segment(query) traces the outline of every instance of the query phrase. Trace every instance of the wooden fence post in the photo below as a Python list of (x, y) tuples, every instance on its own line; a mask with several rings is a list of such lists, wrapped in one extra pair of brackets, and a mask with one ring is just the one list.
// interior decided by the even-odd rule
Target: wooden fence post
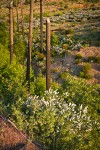
[(42, 52), (43, 50), (43, 19), (42, 15), (43, 15), (42, 9), (43, 3), (42, 5), (42, 0), (40, 0), (40, 48)]
[(24, 22), (23, 9), (23, 4), (22, 0), (20, 1), (21, 11), (21, 18), (22, 30), (22, 34), (24, 40)]
[(16, 9), (17, 21), (16, 20), (17, 24), (17, 32), (19, 32), (19, 21), (18, 8), (18, 0), (16, 0)]
[(46, 21), (46, 90), (49, 90), (50, 86), (50, 77), (51, 79), (50, 75), (51, 77), (50, 72), (50, 22), (49, 17)]
[(31, 0), (30, 3), (30, 13), (29, 26), (29, 32), (28, 45), (28, 51), (27, 64), (27, 72), (26, 79), (28, 82), (28, 90), (30, 93), (30, 73), (31, 65), (31, 61), (32, 47), (32, 36), (33, 22), (33, 1), (35, 0)]

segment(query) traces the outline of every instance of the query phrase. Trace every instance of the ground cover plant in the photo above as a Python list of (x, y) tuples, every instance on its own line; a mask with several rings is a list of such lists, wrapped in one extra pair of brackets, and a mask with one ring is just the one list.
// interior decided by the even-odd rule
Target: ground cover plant
[[(32, 63), (30, 79), (30, 94), (27, 89), (26, 72), (27, 59), (28, 39), (29, 17), (29, 2), (28, 0), (23, 4), (24, 20), (24, 39), (22, 35), (20, 5), (20, 1), (18, 1), (19, 29), (19, 33), (17, 30), (17, 23), (16, 8), (14, 5), (14, 55), (12, 64), (10, 64), (10, 53), (9, 49), (10, 45), (9, 40), (9, 31), (8, 14), (9, 10), (6, 1), (2, 1), (0, 9), (1, 13), (0, 14), (0, 115), (4, 116), (12, 121), (16, 125), (18, 129), (24, 131), (30, 140), (34, 140), (41, 144), (44, 150), (86, 150), (91, 149), (98, 150), (100, 146), (100, 140), (99, 136), (100, 132), (100, 76), (100, 49), (99, 36), (100, 32), (99, 25), (99, 18), (100, 10), (98, 6), (100, 5), (96, 0), (92, 1), (71, 1), (69, 2), (65, 0), (57, 1), (43, 1), (43, 51), (41, 51), (40, 44), (39, 1), (35, 1), (34, 6), (33, 33), (32, 48), (33, 46), (32, 57)], [(46, 37), (45, 33), (46, 25), (46, 17), (49, 16), (51, 21), (51, 87), (49, 91), (46, 91), (46, 81), (45, 77), (46, 73), (45, 65), (46, 59)], [(0, 131), (1, 133), (1, 126)]]

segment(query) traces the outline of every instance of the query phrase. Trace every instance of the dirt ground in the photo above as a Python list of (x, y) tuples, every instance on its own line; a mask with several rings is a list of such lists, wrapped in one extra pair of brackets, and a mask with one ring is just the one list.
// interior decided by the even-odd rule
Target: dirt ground
[(41, 150), (41, 148), (40, 148), (35, 144), (31, 142), (33, 141), (29, 141), (26, 135), (21, 131), (17, 129), (15, 125), (11, 121), (6, 119), (5, 117), (1, 116), (0, 117), (0, 150), (25, 150), (23, 149), (28, 150)]
[[(85, 48), (81, 48), (80, 51), (75, 51), (68, 55), (66, 55), (66, 58), (62, 59), (64, 58), (60, 57), (56, 58), (55, 62), (51, 65), (52, 75), (52, 79), (53, 77), (55, 81), (56, 80), (60, 74), (62, 72), (66, 72), (66, 71), (77, 77), (78, 77), (81, 70), (82, 70), (82, 66), (84, 65), (84, 62), (77, 64), (75, 64), (75, 57), (77, 54), (81, 54), (82, 57), (86, 59), (91, 56), (95, 56), (93, 57), (97, 56), (100, 57), (100, 47), (87, 47)], [(89, 83), (100, 83), (100, 64), (96, 63), (91, 63), (91, 68), (90, 73), (93, 77), (92, 79), (86, 80), (88, 84)], [(53, 72), (54, 68), (58, 68), (58, 71), (55, 73)], [(63, 62), (62, 64), (62, 60), (64, 60)]]

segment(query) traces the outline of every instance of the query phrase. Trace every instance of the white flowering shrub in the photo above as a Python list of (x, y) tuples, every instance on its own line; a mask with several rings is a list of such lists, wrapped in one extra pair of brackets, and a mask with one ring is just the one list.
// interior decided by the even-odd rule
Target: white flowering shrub
[(68, 51), (69, 50), (81, 50), (79, 49), (83, 47), (83, 46), (82, 42), (80, 42), (74, 39), (72, 36), (68, 35), (65, 36), (61, 38), (58, 38), (57, 34), (56, 37), (57, 35), (56, 39), (52, 39), (56, 41), (54, 42), (55, 41), (51, 42), (54, 44), (51, 44), (51, 49), (54, 55), (55, 53), (55, 57), (57, 55), (63, 54), (63, 53)]
[[(88, 115), (88, 108), (87, 106), (83, 108), (83, 107), (81, 104), (78, 108), (75, 103), (66, 103), (65, 99), (69, 96), (69, 93), (66, 92), (61, 95), (58, 91), (54, 91), (50, 89), (50, 90), (45, 92), (44, 96), (41, 98), (37, 96), (32, 97), (28, 97), (26, 103), (27, 108), (28, 112), (27, 113), (27, 118), (29, 114), (29, 126), (28, 131), (30, 131), (30, 133), (29, 134), (36, 139), (41, 142), (49, 148), (46, 149), (59, 150), (64, 150), (74, 144), (74, 149), (75, 147), (75, 139), (77, 144), (79, 140), (81, 144), (81, 142), (84, 138), (87, 139), (89, 135), (92, 130), (92, 125), (90, 117)], [(74, 143), (73, 141), (74, 139)]]

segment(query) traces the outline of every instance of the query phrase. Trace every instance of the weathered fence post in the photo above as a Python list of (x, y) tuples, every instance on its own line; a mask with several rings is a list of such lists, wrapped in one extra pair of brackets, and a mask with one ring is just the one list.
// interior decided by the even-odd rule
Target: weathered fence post
[(42, 52), (43, 50), (43, 20), (42, 13), (43, 15), (42, 10), (42, 0), (40, 0), (40, 48)]
[(46, 21), (46, 90), (49, 90), (50, 86), (50, 77), (51, 79), (50, 74), (50, 22), (49, 17)]
[(32, 46), (32, 36), (33, 22), (33, 1), (35, 0), (31, 0), (30, 3), (30, 13), (29, 26), (29, 32), (28, 45), (28, 51), (27, 64), (27, 72), (26, 79), (28, 82), (28, 89), (30, 93), (30, 74), (31, 64), (31, 60)]
[(16, 0), (16, 9), (17, 21), (17, 32), (19, 32), (19, 22), (18, 9), (18, 0)]
[(13, 1), (11, 0), (10, 3), (9, 11), (10, 15), (9, 17), (10, 29), (10, 65), (12, 63), (13, 57)]
[(23, 4), (22, 0), (20, 1), (21, 11), (21, 18), (22, 30), (22, 34), (24, 40), (24, 22), (23, 9)]

